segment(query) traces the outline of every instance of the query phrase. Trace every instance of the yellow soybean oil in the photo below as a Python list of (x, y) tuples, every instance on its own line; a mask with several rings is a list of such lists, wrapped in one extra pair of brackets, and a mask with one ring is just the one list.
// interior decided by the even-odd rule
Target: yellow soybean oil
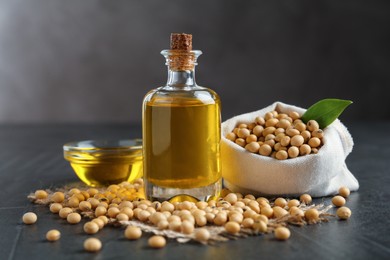
[(198, 50), (192, 50), (192, 35), (183, 33), (171, 33), (171, 49), (164, 50), (160, 53), (165, 57), (168, 68), (168, 77), (166, 85), (150, 91), (143, 100), (143, 155), (144, 179), (146, 196), (152, 200), (160, 200), (181, 201), (188, 198), (195, 200), (206, 200), (219, 196), (221, 188), (220, 145), (220, 100), (218, 95), (211, 89), (199, 86), (195, 83), (195, 67), (197, 63), (197, 59), (202, 52)]
[(148, 189), (150, 197), (168, 199), (178, 195), (186, 196), (190, 195), (202, 200), (205, 197), (215, 196), (215, 188), (220, 186), (221, 173), (220, 162), (220, 112), (219, 101), (213, 104), (205, 104), (198, 100), (188, 100), (183, 103), (175, 104), (162, 104), (154, 105), (152, 101), (145, 104), (144, 117), (144, 136), (143, 140), (144, 162), (144, 177), (149, 185)]
[(64, 145), (64, 158), (69, 161), (71, 166), (80, 180), (90, 186), (100, 186), (104, 185), (117, 184), (124, 181), (128, 181), (130, 182), (138, 178), (142, 177), (143, 172), (142, 163), (142, 153), (141, 140), (134, 140), (104, 141), (94, 140), (84, 141), (68, 143)]
[[(126, 181), (131, 182), (136, 179), (142, 177), (142, 155), (132, 159), (105, 158), (100, 160), (86, 161), (75, 160), (71, 160), (70, 163), (73, 169), (79, 178), (85, 183), (90, 186), (100, 186), (104, 185), (117, 184)], [(86, 156), (81, 153), (78, 154), (81, 156)]]

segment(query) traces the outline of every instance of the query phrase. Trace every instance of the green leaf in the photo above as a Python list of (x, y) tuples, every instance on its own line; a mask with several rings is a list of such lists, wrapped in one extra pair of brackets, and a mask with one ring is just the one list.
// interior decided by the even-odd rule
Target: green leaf
[(332, 123), (336, 119), (339, 117), (346, 107), (353, 103), (353, 102), (349, 100), (333, 99), (323, 99), (314, 104), (306, 110), (302, 117), (302, 121), (306, 123), (310, 120), (316, 120), (319, 124), (320, 128), (323, 129)]

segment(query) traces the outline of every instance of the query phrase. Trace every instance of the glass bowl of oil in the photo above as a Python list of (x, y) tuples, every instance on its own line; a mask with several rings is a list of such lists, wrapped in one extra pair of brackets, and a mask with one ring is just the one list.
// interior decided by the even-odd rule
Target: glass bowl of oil
[(142, 165), (142, 139), (134, 139), (132, 140), (90, 140), (66, 143), (63, 147), (64, 153), (64, 158), (69, 161), (71, 166), (81, 181), (90, 186), (103, 186), (120, 183), (124, 181), (128, 181), (130, 182), (138, 178), (142, 177), (143, 170)]

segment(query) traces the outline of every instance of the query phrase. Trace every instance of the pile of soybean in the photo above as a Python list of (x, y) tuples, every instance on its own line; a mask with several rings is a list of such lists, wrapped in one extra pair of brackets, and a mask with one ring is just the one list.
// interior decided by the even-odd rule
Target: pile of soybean
[(248, 124), (244, 123), (238, 124), (231, 132), (226, 135), (227, 139), (232, 141), (250, 152), (259, 154), (265, 156), (270, 156), (277, 159), (282, 160), (310, 154), (316, 154), (323, 143), (324, 131), (319, 128), (318, 122), (314, 120), (310, 120), (305, 124), (301, 119), (300, 114), (294, 111), (287, 114), (275, 111), (271, 111), (266, 113), (264, 117), (260, 116), (256, 117), (254, 122)]
[[(123, 223), (130, 220), (135, 220), (155, 227), (160, 230), (170, 230), (181, 233), (205, 245), (212, 238), (207, 226), (217, 226), (224, 228), (224, 232), (231, 236), (239, 235), (241, 230), (251, 230), (253, 234), (273, 233), (277, 240), (287, 240), (291, 233), (287, 226), (288, 221), (276, 221), (284, 218), (307, 224), (313, 224), (321, 222), (321, 214), (315, 207), (311, 207), (312, 199), (309, 194), (304, 194), (296, 199), (286, 199), (281, 197), (271, 201), (264, 197), (256, 197), (250, 194), (244, 195), (224, 190), (218, 200), (192, 202), (188, 201), (178, 202), (161, 202), (137, 198), (143, 189), (143, 179), (138, 179), (133, 183), (124, 182), (117, 185), (111, 185), (104, 189), (88, 188), (84, 189), (74, 188), (65, 191), (49, 192), (42, 190), (38, 190), (28, 197), (36, 203), (49, 205), (51, 213), (57, 214), (59, 218), (66, 219), (69, 224), (77, 224), (81, 222), (83, 216), (90, 219), (83, 226), (84, 232), (92, 236), (107, 225), (114, 223)], [(350, 193), (349, 188), (343, 187), (339, 191), (339, 195), (333, 197), (332, 202), (338, 208), (337, 215), (340, 219), (348, 219), (351, 215), (351, 211), (344, 205)], [(124, 232), (124, 237), (130, 240), (140, 239), (143, 233), (139, 227), (129, 225)], [(85, 240), (84, 249), (91, 252), (99, 251), (102, 247), (102, 243), (98, 238), (92, 237)], [(163, 248), (166, 244), (166, 239), (162, 236), (154, 235), (148, 241), (149, 246), (153, 248)], [(34, 224), (38, 219), (36, 213), (28, 212), (23, 215), (23, 223), (28, 224)], [(58, 241), (62, 235), (59, 230), (47, 230), (46, 239), (50, 241)]]

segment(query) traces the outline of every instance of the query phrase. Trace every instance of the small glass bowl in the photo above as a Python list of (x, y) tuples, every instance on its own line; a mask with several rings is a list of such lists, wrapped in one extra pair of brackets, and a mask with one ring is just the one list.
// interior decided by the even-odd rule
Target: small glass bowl
[(142, 177), (143, 170), (142, 165), (142, 139), (134, 139), (132, 140), (90, 140), (66, 143), (63, 147), (64, 153), (64, 158), (69, 162), (79, 179), (90, 186), (104, 186), (112, 184), (117, 184), (126, 181), (130, 182), (138, 178)]

